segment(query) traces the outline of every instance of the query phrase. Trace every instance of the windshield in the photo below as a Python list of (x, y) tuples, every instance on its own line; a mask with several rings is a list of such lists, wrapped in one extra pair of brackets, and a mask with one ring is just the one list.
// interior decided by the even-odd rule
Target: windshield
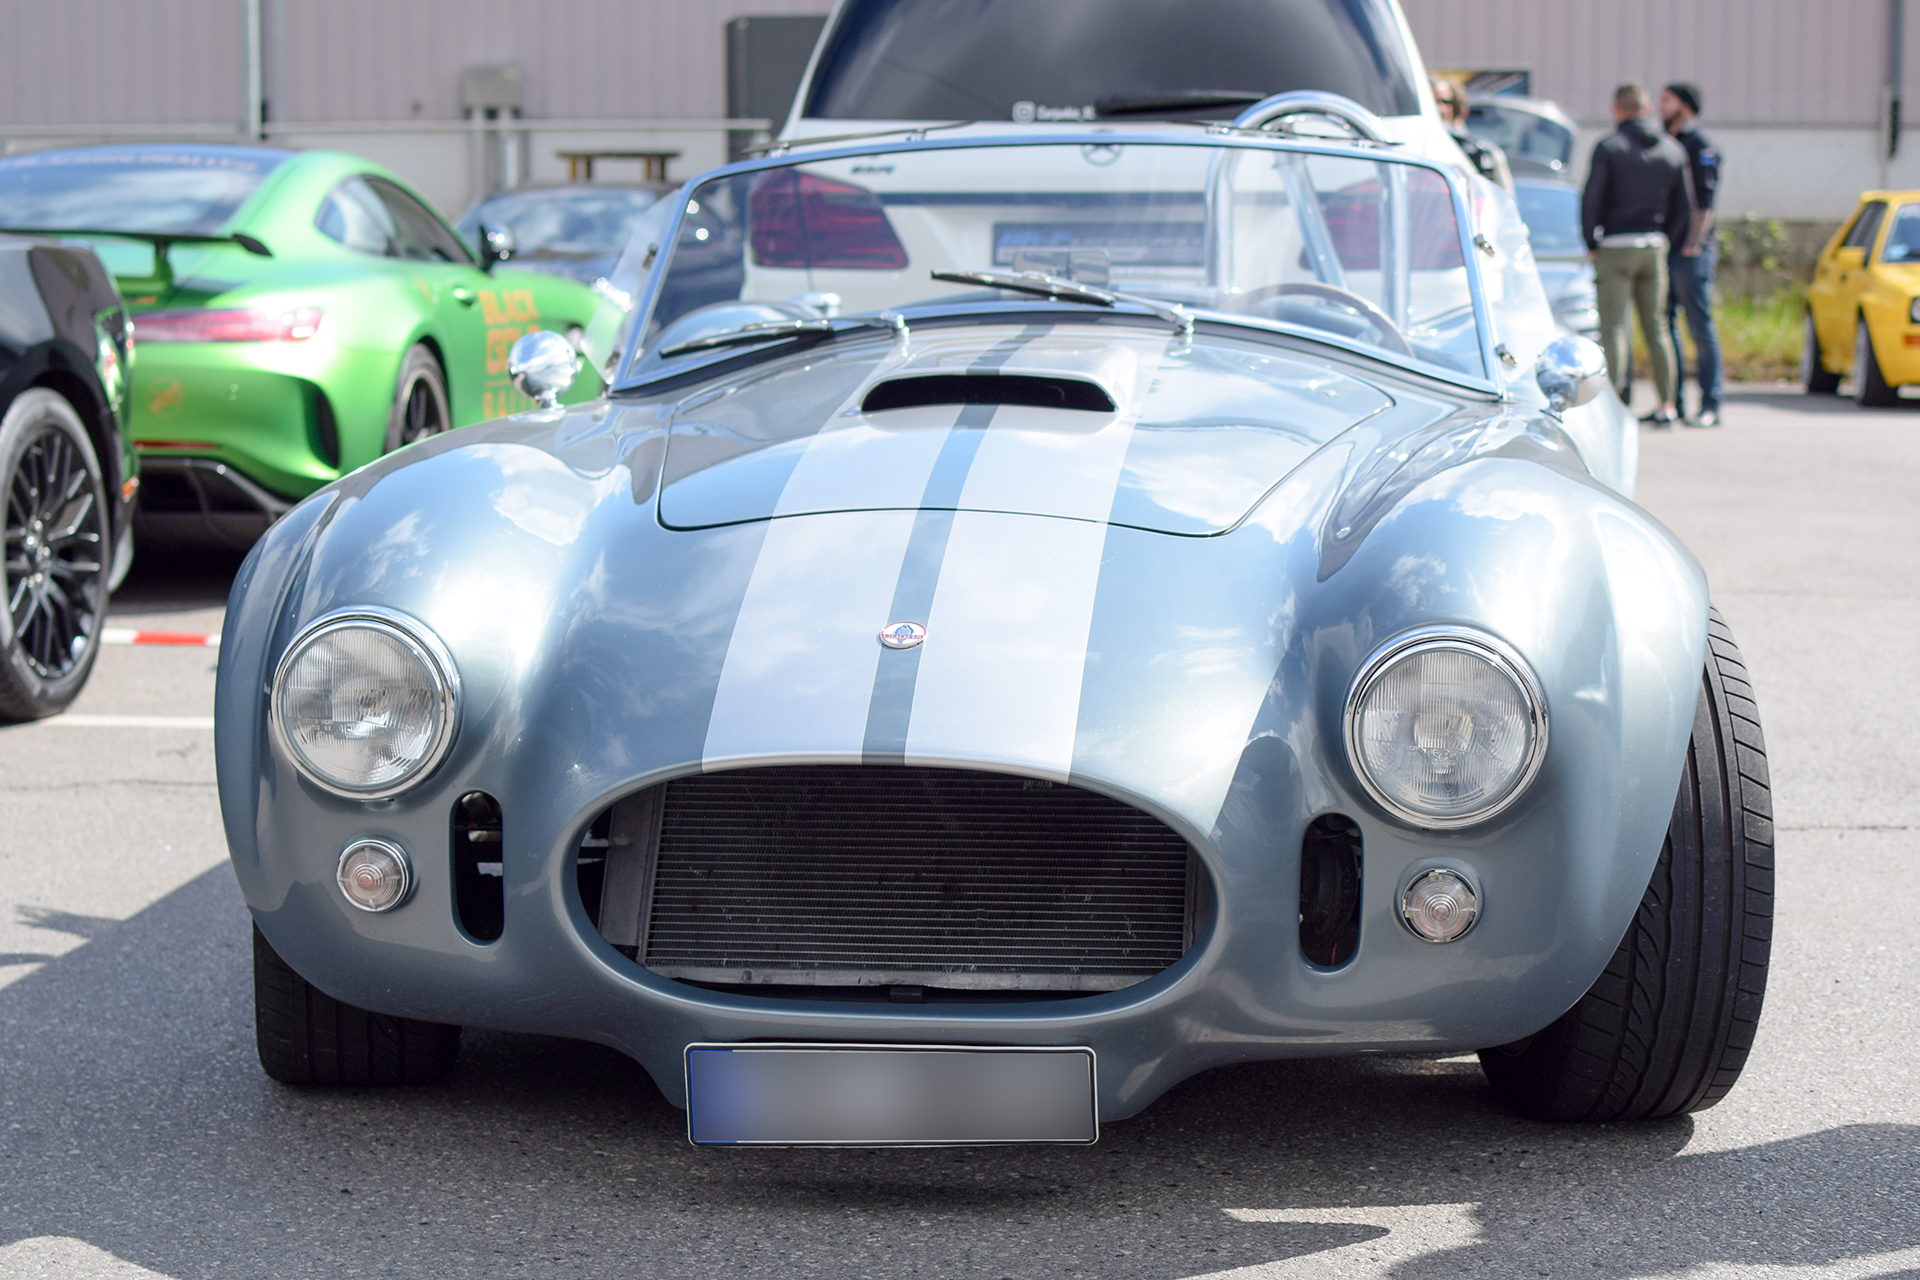
[(1882, 262), (1897, 263), (1920, 261), (1920, 205), (1908, 204), (1899, 207), (1887, 235), (1881, 255)]
[[(1307, 89), (1337, 92), (1384, 116), (1417, 114), (1420, 109), (1397, 20), (1386, 0), (854, 0), (832, 30), (811, 83), (805, 116), (836, 119), (1069, 121), (1113, 116), (1186, 114), (1231, 120), (1243, 106), (1273, 93)], [(1177, 110), (1178, 96), (1206, 92), (1229, 95), (1190, 113)]]
[(457, 223), (457, 230), (471, 243), (476, 243), (477, 229), (482, 220), (505, 224), (514, 234), (517, 256), (609, 256), (619, 253), (631, 237), (643, 213), (659, 199), (659, 193), (649, 189), (608, 187), (596, 189), (531, 189), (496, 195), (475, 206)]
[[(916, 317), (1059, 303), (1031, 296), (1035, 277), (1014, 280), (1029, 292), (998, 287), (1009, 273), (1036, 273), (1104, 292), (1137, 295), (1107, 310), (1182, 307), (1209, 318), (1339, 340), (1407, 363), (1487, 377), (1452, 192), (1439, 171), (1394, 160), (1260, 147), (1103, 143), (932, 148), (800, 162), (712, 179), (692, 189), (639, 347), (653, 365), (749, 324), (790, 325), (797, 319)], [(1002, 280), (939, 280), (933, 273), (1000, 273)]]
[(1550, 256), (1585, 255), (1586, 249), (1581, 226), (1581, 191), (1559, 183), (1523, 182), (1515, 183), (1515, 195), (1521, 215), (1527, 225), (1535, 255)]
[(1536, 173), (1543, 169), (1557, 173), (1565, 170), (1570, 162), (1574, 139), (1572, 132), (1554, 120), (1527, 110), (1481, 101), (1470, 103), (1467, 127), (1470, 133), (1501, 148), (1511, 162), (1519, 166), (1534, 165)]
[(289, 153), (253, 147), (106, 147), (36, 153), (0, 159), (0, 226), (19, 228), (113, 230), (211, 235), (219, 231)]

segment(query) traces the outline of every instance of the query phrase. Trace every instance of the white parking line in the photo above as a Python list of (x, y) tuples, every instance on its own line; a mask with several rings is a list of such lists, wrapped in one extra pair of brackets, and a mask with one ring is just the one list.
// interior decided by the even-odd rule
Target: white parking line
[(81, 728), (141, 728), (207, 730), (214, 728), (214, 718), (209, 716), (127, 715), (70, 713), (48, 718), (40, 723), (57, 726)]

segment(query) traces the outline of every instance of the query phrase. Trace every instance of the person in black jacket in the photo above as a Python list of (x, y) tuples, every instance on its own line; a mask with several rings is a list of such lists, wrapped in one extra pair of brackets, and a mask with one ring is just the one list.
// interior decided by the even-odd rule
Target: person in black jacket
[(1632, 390), (1625, 381), (1630, 367), (1629, 301), (1637, 313), (1650, 356), (1659, 406), (1642, 421), (1670, 428), (1678, 418), (1675, 407), (1675, 360), (1665, 319), (1668, 286), (1667, 257), (1671, 245), (1683, 245), (1690, 228), (1692, 209), (1685, 150), (1648, 120), (1651, 102), (1643, 85), (1626, 83), (1615, 91), (1613, 110), (1618, 128), (1595, 146), (1583, 199), (1583, 233), (1596, 269), (1600, 323), (1609, 369), (1624, 400)]
[(1696, 377), (1700, 393), (1698, 414), (1689, 421), (1700, 427), (1718, 426), (1721, 386), (1721, 357), (1711, 306), (1717, 255), (1713, 208), (1721, 171), (1719, 151), (1695, 123), (1702, 102), (1698, 88), (1689, 82), (1677, 82), (1667, 85), (1659, 100), (1659, 113), (1666, 130), (1687, 152), (1694, 210), (1687, 238), (1669, 254), (1670, 297), (1667, 308), (1668, 325), (1676, 357), (1676, 385), (1684, 401), (1685, 365), (1679, 338), (1678, 315), (1683, 312), (1697, 352)]

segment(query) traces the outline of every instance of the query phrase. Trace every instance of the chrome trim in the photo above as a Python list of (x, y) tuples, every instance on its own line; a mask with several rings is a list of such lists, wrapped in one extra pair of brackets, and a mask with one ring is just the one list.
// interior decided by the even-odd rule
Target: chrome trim
[(1300, 90), (1273, 95), (1247, 108), (1232, 123), (1234, 129), (1263, 130), (1272, 124), (1296, 116), (1318, 116), (1333, 120), (1351, 130), (1359, 139), (1376, 144), (1394, 145), (1379, 117), (1356, 102), (1341, 95), (1322, 91)]
[[(654, 353), (641, 349), (692, 195), (707, 182), (784, 166), (914, 151), (961, 150), (1014, 146), (1085, 145), (1089, 131), (1042, 131), (1036, 128), (1014, 134), (929, 138), (859, 147), (837, 146), (799, 156), (773, 156), (723, 165), (689, 179), (672, 198), (680, 201), (636, 301), (619, 364), (608, 387), (611, 394), (636, 393), (659, 381), (701, 378), (702, 363), (694, 359), (679, 367), (650, 369), (636, 376), (636, 366)], [(1460, 172), (1444, 163), (1400, 150), (1393, 153), (1392, 161), (1438, 174), (1451, 190), (1481, 341), (1483, 373), (1477, 376), (1399, 361), (1377, 348), (1347, 347), (1371, 359), (1379, 359), (1420, 374), (1510, 399), (1511, 394), (1497, 374), (1492, 316), (1472, 248), (1472, 223)], [(1117, 145), (1183, 146), (1278, 151), (1378, 161), (1383, 157), (1380, 148), (1370, 142), (1218, 129), (1185, 134), (1102, 128), (1098, 132), (1100, 142)], [(1282, 332), (1316, 341), (1333, 336), (1311, 330), (1290, 328)], [(1251, 317), (1230, 316), (1225, 321), (1238, 326)]]
[[(1548, 743), (1549, 727), (1544, 691), (1531, 667), (1514, 648), (1486, 632), (1454, 625), (1433, 625), (1403, 633), (1376, 650), (1362, 666), (1350, 685), (1343, 711), (1343, 739), (1351, 769), (1370, 799), (1388, 814), (1411, 826), (1428, 830), (1454, 830), (1476, 825), (1504, 811), (1526, 791), (1542, 766)], [(1379, 680), (1398, 662), (1417, 653), (1437, 649), (1466, 652), (1489, 661), (1513, 682), (1527, 704), (1531, 731), (1529, 753), (1509, 785), (1492, 802), (1469, 814), (1440, 817), (1411, 810), (1386, 795), (1367, 771), (1360, 748), (1357, 709)]]
[[(381, 914), (396, 909), (407, 902), (415, 885), (410, 861), (404, 849), (389, 840), (373, 838), (360, 838), (352, 841), (343, 849), (336, 863), (336, 884), (346, 902), (357, 910), (371, 914)], [(401, 870), (401, 889), (392, 902), (383, 907), (369, 907), (355, 900), (346, 890), (341, 878), (347, 860), (355, 851), (367, 847), (378, 848), (393, 856)]]
[[(448, 755), (458, 727), (461, 688), (458, 670), (450, 654), (438, 637), (420, 621), (397, 611), (374, 605), (339, 610), (322, 616), (301, 631), (287, 647), (274, 669), (269, 706), (269, 730), (274, 743), (302, 777), (329, 794), (362, 801), (385, 800), (408, 790), (428, 778)], [(350, 627), (360, 627), (388, 633), (413, 650), (432, 676), (442, 711), (439, 732), (418, 766), (399, 779), (376, 789), (344, 788), (317, 775), (288, 737), (284, 724), (285, 677), (290, 666), (309, 644), (323, 635)]]
[[(1404, 929), (1417, 940), (1428, 945), (1443, 946), (1458, 942), (1470, 936), (1485, 914), (1485, 895), (1478, 878), (1463, 867), (1455, 864), (1441, 863), (1420, 865), (1404, 877), (1395, 899), (1396, 908), (1395, 913)], [(1419, 881), (1441, 874), (1450, 874), (1460, 879), (1474, 898), (1474, 914), (1466, 929), (1452, 938), (1442, 940), (1427, 937), (1414, 928), (1406, 913), (1408, 897)]]

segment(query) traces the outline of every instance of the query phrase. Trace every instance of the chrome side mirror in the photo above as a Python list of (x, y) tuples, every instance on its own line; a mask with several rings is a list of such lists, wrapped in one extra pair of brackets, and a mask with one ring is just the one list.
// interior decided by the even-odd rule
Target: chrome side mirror
[(478, 228), (480, 268), (484, 271), (491, 271), (496, 265), (508, 261), (517, 250), (517, 240), (511, 228), (500, 222), (482, 221)]
[(1607, 383), (1607, 365), (1604, 350), (1592, 340), (1576, 335), (1566, 335), (1550, 343), (1542, 352), (1535, 365), (1536, 382), (1548, 400), (1550, 411), (1557, 415), (1569, 408), (1583, 405), (1594, 399)]
[(582, 362), (579, 352), (560, 334), (546, 330), (528, 332), (516, 340), (509, 352), (508, 372), (515, 388), (545, 409), (555, 408), (560, 397), (572, 387)]

